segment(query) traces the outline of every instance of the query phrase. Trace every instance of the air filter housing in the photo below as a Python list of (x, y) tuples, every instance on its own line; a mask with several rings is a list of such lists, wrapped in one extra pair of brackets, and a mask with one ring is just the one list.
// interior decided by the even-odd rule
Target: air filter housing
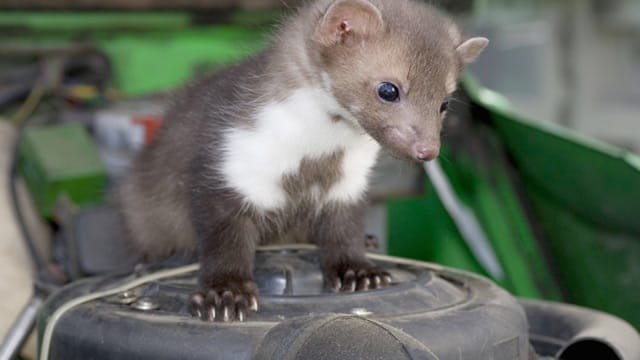
[[(242, 323), (208, 323), (189, 316), (186, 300), (196, 287), (196, 265), (167, 270), (157, 266), (143, 268), (126, 277), (107, 277), (82, 280), (66, 287), (48, 300), (39, 317), (39, 332), (50, 359), (335, 359), (488, 359), (530, 360), (538, 358), (531, 348), (527, 315), (518, 301), (493, 283), (479, 276), (426, 263), (373, 255), (372, 260), (392, 273), (394, 281), (389, 288), (355, 293), (332, 294), (325, 291), (317, 253), (312, 247), (262, 249), (257, 252), (255, 274), (261, 297), (260, 310)], [(557, 351), (556, 344), (545, 344), (541, 335), (539, 345), (549, 351)], [(71, 301), (78, 302), (61, 313), (61, 309)], [(51, 337), (43, 336), (48, 328)]]

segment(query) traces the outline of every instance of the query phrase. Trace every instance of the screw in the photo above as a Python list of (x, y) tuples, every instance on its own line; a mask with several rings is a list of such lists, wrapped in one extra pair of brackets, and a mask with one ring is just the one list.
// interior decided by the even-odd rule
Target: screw
[(159, 308), (159, 304), (155, 301), (152, 299), (147, 297), (143, 297), (136, 301), (131, 305), (134, 308), (138, 310), (145, 311), (155, 310), (155, 309)]
[(361, 316), (365, 316), (373, 314), (372, 312), (364, 308), (352, 308), (350, 312), (355, 315)]
[(138, 297), (135, 292), (131, 291), (126, 291), (122, 293), (121, 293), (117, 296), (116, 301), (121, 304), (127, 305), (132, 303), (136, 301)]

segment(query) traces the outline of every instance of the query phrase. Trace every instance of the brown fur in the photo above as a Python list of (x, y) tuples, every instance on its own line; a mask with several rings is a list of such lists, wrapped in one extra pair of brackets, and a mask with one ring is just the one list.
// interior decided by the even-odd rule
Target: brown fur
[[(242, 318), (255, 301), (256, 289), (253, 279), (253, 258), (256, 245), (278, 242), (283, 239), (312, 240), (321, 248), (321, 262), (329, 287), (345, 290), (374, 288), (388, 284), (388, 274), (376, 268), (365, 256), (361, 200), (328, 203), (322, 199), (330, 188), (345, 175), (340, 165), (345, 154), (340, 151), (318, 158), (303, 158), (296, 173), (283, 176), (282, 185), (288, 196), (288, 203), (280, 209), (266, 212), (254, 208), (226, 183), (220, 168), (226, 131), (235, 128), (254, 128), (255, 113), (265, 104), (286, 99), (294, 90), (310, 86), (324, 88), (357, 120), (356, 127), (372, 136), (385, 148), (400, 158), (416, 159), (416, 149), (422, 147), (437, 155), (442, 117), (440, 105), (453, 89), (450, 80), (457, 78), (464, 64), (477, 56), (487, 42), (482, 39), (460, 45), (459, 32), (452, 23), (432, 8), (414, 0), (318, 0), (303, 7), (279, 28), (267, 49), (242, 63), (194, 83), (177, 97), (165, 117), (166, 121), (154, 142), (141, 153), (129, 175), (123, 180), (116, 194), (132, 244), (149, 259), (160, 258), (198, 247), (201, 258), (200, 288), (191, 299), (193, 313), (206, 320)], [(387, 104), (376, 97), (376, 85), (382, 81), (392, 81), (402, 88), (402, 101)], [(328, 114), (333, 122), (349, 122), (341, 114)]]

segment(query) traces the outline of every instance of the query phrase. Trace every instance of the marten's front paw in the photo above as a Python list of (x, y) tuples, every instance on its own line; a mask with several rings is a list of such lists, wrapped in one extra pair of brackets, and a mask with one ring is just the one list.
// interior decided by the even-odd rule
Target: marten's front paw
[(382, 288), (388, 286), (391, 282), (391, 275), (386, 271), (369, 263), (361, 264), (343, 264), (332, 267), (326, 276), (329, 284), (332, 291), (337, 292), (350, 292)]
[(226, 281), (223, 285), (204, 288), (190, 296), (190, 311), (193, 316), (196, 316), (205, 321), (221, 321), (225, 322), (234, 321), (244, 321), (249, 311), (258, 311), (257, 290), (256, 284), (251, 280), (243, 281)]

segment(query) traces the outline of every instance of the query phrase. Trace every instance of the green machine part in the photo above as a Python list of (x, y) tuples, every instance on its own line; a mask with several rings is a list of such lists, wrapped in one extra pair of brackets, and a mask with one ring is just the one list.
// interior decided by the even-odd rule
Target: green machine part
[(552, 124), (530, 121), (521, 117), (497, 94), (480, 86), (469, 77), (467, 86), (474, 102), (489, 112), (496, 133), (512, 160), (521, 179), (542, 237), (555, 264), (557, 275), (563, 287), (568, 301), (613, 313), (640, 328), (640, 214), (640, 158), (636, 155)]
[(125, 96), (141, 96), (154, 92), (170, 90), (182, 85), (196, 74), (218, 68), (237, 61), (265, 46), (267, 37), (265, 33), (282, 14), (281, 10), (266, 11), (238, 11), (227, 14), (222, 23), (193, 26), (192, 15), (186, 12), (164, 12), (160, 11), (138, 12), (42, 12), (8, 11), (0, 12), (0, 43), (16, 49), (37, 48), (39, 52), (75, 44), (89, 44), (103, 51), (109, 59), (113, 68), (113, 86)]
[[(619, 316), (640, 328), (640, 223), (640, 157), (551, 124), (528, 121), (517, 114), (502, 96), (482, 87), (468, 75), (463, 84), (473, 107), (488, 118), (473, 122), (473, 133), (485, 140), (485, 154), (491, 161), (483, 161), (471, 151), (457, 152), (448, 147), (444, 151), (442, 165), (458, 196), (472, 209), (485, 230), (506, 274), (505, 279), (494, 279), (518, 296), (558, 299), (602, 310)], [(427, 196), (423, 199), (389, 201), (390, 252), (397, 255), (429, 260), (486, 274), (465, 244), (435, 193), (427, 182)]]
[[(549, 266), (545, 246), (536, 235), (536, 231), (519, 190), (517, 174), (510, 170), (510, 160), (496, 132), (487, 124), (477, 119), (469, 119), (469, 130), (459, 135), (459, 142), (455, 138), (454, 133), (446, 129), (440, 163), (457, 196), (474, 214), (481, 226), (504, 272), (504, 277), (492, 279), (514, 294), (525, 297), (562, 300), (562, 289)], [(426, 180), (424, 197), (414, 199), (393, 199), (388, 201), (389, 252), (394, 255), (436, 262), (490, 276), (486, 269), (479, 263), (452, 219), (431, 183)]]
[(19, 151), (19, 169), (29, 189), (37, 208), (42, 216), (46, 218), (51, 218), (54, 208), (62, 198), (77, 206), (88, 206), (102, 202), (107, 184), (107, 174), (99, 156), (96, 146), (84, 126), (77, 124), (62, 124), (49, 126), (29, 128), (25, 130)]

